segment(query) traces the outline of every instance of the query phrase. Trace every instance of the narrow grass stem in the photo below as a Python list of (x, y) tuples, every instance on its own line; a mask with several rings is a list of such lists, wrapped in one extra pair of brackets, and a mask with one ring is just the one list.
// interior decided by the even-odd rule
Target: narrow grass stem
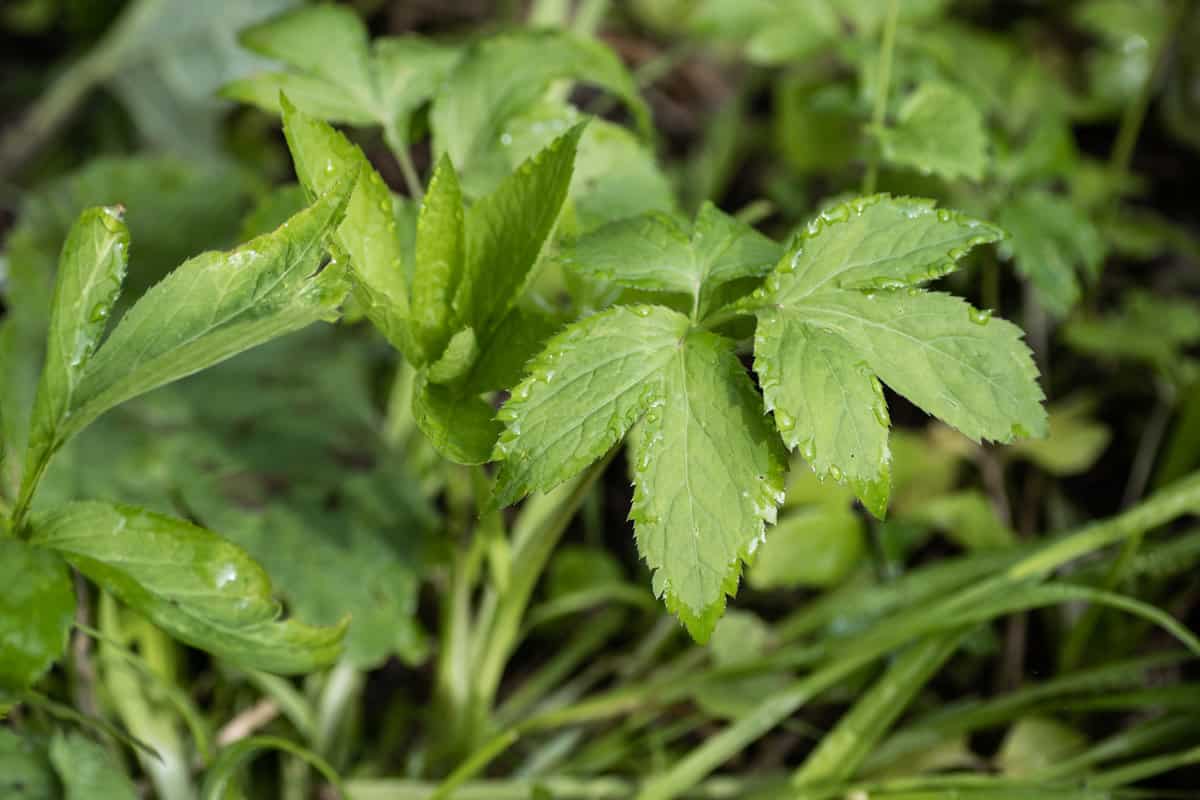
[[(888, 0), (888, 8), (883, 30), (880, 60), (871, 124), (872, 130), (881, 130), (885, 120), (894, 54), (894, 49), (900, 9), (899, 0)], [(878, 179), (879, 157), (872, 149), (863, 185), (863, 194), (875, 193)]]

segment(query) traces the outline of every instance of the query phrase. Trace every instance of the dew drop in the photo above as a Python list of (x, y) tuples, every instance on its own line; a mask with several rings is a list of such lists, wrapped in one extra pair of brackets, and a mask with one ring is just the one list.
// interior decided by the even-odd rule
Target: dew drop
[(989, 309), (982, 309), (968, 308), (968, 314), (970, 321), (978, 325), (986, 325), (991, 318), (993, 312)]

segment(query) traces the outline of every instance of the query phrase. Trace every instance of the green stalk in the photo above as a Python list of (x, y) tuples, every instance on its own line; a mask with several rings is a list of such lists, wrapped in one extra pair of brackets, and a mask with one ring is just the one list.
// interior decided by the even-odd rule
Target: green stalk
[(383, 134), (385, 143), (395, 158), (399, 166), (408, 194), (419, 204), (423, 199), (423, 186), (411, 158), (410, 149), (404, 137), (400, 135), (394, 120), (388, 120), (383, 123)]
[[(899, 0), (888, 0), (887, 15), (883, 30), (880, 63), (871, 124), (874, 131), (882, 128), (885, 120), (897, 29), (900, 10)], [(878, 156), (873, 149), (869, 159), (868, 169), (864, 179), (863, 194), (873, 194), (876, 190), (878, 175)]]
[(505, 666), (519, 639), (521, 623), (533, 591), (556, 545), (593, 485), (617, 453), (615, 448), (608, 455), (588, 468), (584, 473), (550, 492), (538, 495), (527, 501), (515, 526), (513, 536), (512, 575), (504, 593), (484, 609), (495, 609), (492, 613), (481, 614), (480, 637), (476, 651), (475, 702), (484, 710), (492, 708)]

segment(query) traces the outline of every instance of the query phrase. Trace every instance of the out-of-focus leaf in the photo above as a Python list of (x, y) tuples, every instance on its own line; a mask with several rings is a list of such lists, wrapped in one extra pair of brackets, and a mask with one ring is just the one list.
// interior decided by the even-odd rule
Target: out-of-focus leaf
[(1093, 281), (1097, 277), (1105, 254), (1105, 246), (1099, 231), (1079, 208), (1065, 198), (1040, 190), (1030, 190), (1019, 194), (997, 212), (997, 223), (1008, 232), (1008, 237), (1000, 245), (1000, 254), (1014, 261), (1018, 271), (1033, 284), (1039, 300), (1053, 315), (1064, 316), (1074, 305), (1081, 294), (1077, 271)]
[[(736, 675), (705, 682), (695, 693), (696, 704), (707, 713), (720, 718), (734, 719), (787, 684), (789, 675), (781, 671), (753, 671), (743, 675)], [(772, 639), (771, 629), (764, 621), (750, 612), (735, 609), (728, 612), (717, 624), (708, 645), (714, 666), (734, 670), (765, 655)]]
[(207, 530), (182, 521), (132, 507), (92, 502), (69, 505), (34, 519), (34, 543), (54, 551), (95, 582), (181, 640), (247, 667), (282, 673), (306, 672), (331, 664), (340, 653), (345, 624), (322, 628), (308, 626), (294, 619), (279, 620), (280, 607), (272, 597), (269, 579), (263, 569), (243, 550)]
[(913, 168), (924, 174), (932, 174), (949, 180), (964, 178), (977, 181), (982, 178), (987, 166), (987, 138), (982, 114), (970, 98), (948, 84), (928, 83), (915, 90), (901, 105), (895, 125), (876, 131), (885, 160), (897, 165)]
[(1067, 476), (1083, 473), (1092, 466), (1108, 446), (1111, 438), (1109, 427), (1091, 418), (1095, 403), (1088, 397), (1082, 396), (1049, 407), (1049, 431), (1046, 438), (1039, 440), (1025, 440), (1014, 443), (1010, 451), (1013, 455), (1029, 460), (1054, 476)]
[(997, 762), (1004, 774), (1014, 777), (1030, 775), (1081, 752), (1087, 745), (1087, 738), (1075, 729), (1055, 720), (1044, 717), (1024, 717), (1016, 722), (1009, 730), (996, 757)]
[(794, 75), (782, 77), (775, 85), (774, 137), (777, 147), (786, 164), (801, 173), (836, 170), (849, 164), (862, 149), (863, 139), (861, 134), (862, 122), (868, 115), (848, 87), (814, 82), (810, 79)]
[(1143, 363), (1173, 378), (1185, 380), (1196, 368), (1194, 362), (1185, 356), (1184, 349), (1200, 342), (1200, 306), (1188, 300), (1159, 297), (1142, 290), (1132, 290), (1125, 295), (1120, 309), (1104, 315), (1072, 319), (1064, 327), (1064, 340), (1075, 350), (1102, 359)]
[(1155, 55), (1159, 50), (1162, 39), (1169, 34), (1168, 26), (1170, 15), (1163, 0), (1089, 0), (1074, 9), (1073, 18), (1076, 25), (1099, 40), (1099, 44), (1088, 52), (1086, 59), (1088, 94), (1081, 110), (1091, 115), (1111, 113), (1124, 107), (1136, 97), (1153, 71)]
[(818, 506), (794, 510), (783, 516), (755, 552), (752, 565), (747, 574), (748, 583), (756, 589), (811, 587), (822, 588), (836, 586), (859, 564), (866, 552), (865, 529), (861, 516), (846, 506)]
[[(4, 588), (0, 595), (0, 689), (23, 690), (38, 680), (65, 651), (75, 612), (75, 596), (68, 570), (60, 558), (16, 539), (0, 537), (0, 581)], [(0, 784), (5, 773), (0, 769)]]
[(105, 750), (93, 741), (77, 733), (55, 735), (52, 739), (49, 748), (49, 756), (54, 768), (65, 787), (65, 800), (135, 800), (138, 796), (133, 784)]
[(967, 490), (930, 499), (917, 506), (903, 518), (907, 521), (918, 521), (943, 531), (947, 537), (969, 551), (992, 549), (1001, 549), (1012, 546), (1015, 540), (1013, 533), (997, 516), (992, 504), (984, 494), (974, 490)]
[(7, 728), (0, 728), (0, 795), (7, 800), (59, 800), (60, 789), (43, 747), (30, 738), (23, 738)]
[(555, 80), (570, 79), (597, 85), (613, 93), (628, 106), (644, 136), (649, 130), (649, 115), (632, 78), (612, 52), (600, 42), (561, 31), (542, 30), (503, 34), (476, 43), (465, 55), (435, 99), (430, 118), (436, 153), (448, 153), (462, 176), (465, 194), (476, 198), (498, 184), (510, 170), (510, 158), (506, 151), (513, 138), (505, 139), (505, 129), (512, 119), (534, 107)]

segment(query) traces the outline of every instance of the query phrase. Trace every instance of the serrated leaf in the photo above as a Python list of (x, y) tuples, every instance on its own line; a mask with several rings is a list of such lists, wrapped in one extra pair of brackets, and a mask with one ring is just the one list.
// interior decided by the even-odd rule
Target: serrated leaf
[(636, 84), (612, 51), (598, 41), (564, 31), (546, 30), (511, 33), (487, 38), (470, 49), (451, 74), (435, 100), (430, 115), (435, 153), (448, 153), (464, 177), (464, 190), (470, 196), (479, 196), (494, 187), (509, 170), (503, 131), (509, 120), (533, 107), (555, 80), (570, 79), (586, 82), (610, 90), (629, 107), (642, 133), (649, 131), (649, 114), (638, 93)]
[(692, 296), (695, 317), (700, 320), (710, 311), (715, 290), (733, 280), (764, 275), (773, 267), (782, 252), (778, 245), (749, 226), (722, 212), (710, 203), (705, 203), (689, 231), (673, 217), (658, 212), (611, 223), (581, 238), (564, 254), (564, 261), (573, 268), (599, 280), (608, 280), (631, 288), (681, 293)]
[(0, 689), (22, 690), (33, 684), (64, 654), (75, 613), (75, 597), (69, 573), (63, 561), (53, 554), (40, 550), (14, 538), (0, 538), (0, 575), (4, 588), (0, 595)]
[(180, 640), (246, 667), (281, 673), (301, 673), (324, 667), (338, 658), (346, 625), (314, 628), (294, 619), (280, 620), (280, 606), (272, 597), (270, 581), (265, 572), (245, 551), (212, 532), (183, 521), (129, 506), (87, 502), (72, 504), (34, 519), (33, 544), (55, 551), (86, 576)]
[(559, 316), (517, 306), (512, 309), (499, 323), (486, 343), (465, 382), (464, 389), (477, 393), (508, 389), (516, 385), (522, 377), (525, 365), (542, 350), (546, 342), (561, 325), (563, 320)]
[(490, 458), (501, 429), (500, 424), (495, 420), (493, 407), (479, 395), (461, 387), (440, 385), (431, 382), (428, 375), (422, 372), (414, 386), (412, 405), (413, 414), (420, 429), (441, 454), (455, 463), (471, 465), (486, 463)]
[(335, 315), (345, 293), (343, 271), (335, 264), (320, 270), (327, 234), (340, 223), (356, 174), (349, 173), (311, 206), (276, 231), (253, 240), (227, 253), (206, 253), (189, 260), (150, 290), (127, 312), (88, 365), (76, 389), (72, 413), (59, 435), (63, 442), (105, 411), (128, 399), (198, 371), (266, 341)]
[(400, 239), (397, 234), (391, 194), (379, 175), (356, 146), (329, 125), (298, 110), (285, 100), (283, 104), (284, 130), (299, 179), (311, 196), (323, 195), (350, 173), (358, 176), (335, 237), (339, 246), (349, 255), (355, 293), (368, 318), (393, 345), (410, 358), (418, 358), (409, 335), (409, 291)]
[(522, 165), (493, 191), (472, 206), (466, 220), (466, 259), (463, 277), (455, 297), (454, 306), (461, 320), (479, 331), (488, 331), (508, 313), (521, 293), (547, 239), (557, 220), (571, 180), (577, 147), (585, 126), (581, 124), (572, 128)]
[(121, 220), (121, 209), (116, 207), (99, 207), (85, 211), (69, 232), (59, 263), (48, 334), (45, 360), (33, 410), (22, 487), (22, 498), (28, 501), (49, 459), (61, 444), (59, 431), (75, 406), (75, 391), (104, 332), (121, 290), (128, 262), (129, 232)]
[(639, 550), (654, 573), (654, 590), (678, 610), (696, 640), (707, 640), (713, 609), (724, 610), (725, 596), (735, 591), (742, 563), (765, 535), (765, 525), (774, 522), (776, 507), (782, 499), (785, 459), (754, 387), (734, 352), (732, 342), (707, 332), (693, 331), (669, 352), (670, 360), (660, 368), (661, 398), (651, 403), (645, 416), (644, 429), (634, 453), (636, 491), (630, 516), (634, 520)]
[(688, 317), (661, 306), (619, 306), (566, 327), (528, 367), (529, 376), (516, 388), (498, 417), (506, 424), (494, 456), (502, 462), (496, 481), (494, 505), (509, 505), (531, 491), (547, 491), (602, 457), (644, 416), (633, 454), (636, 491), (633, 513), (639, 548), (654, 572), (654, 590), (699, 640), (706, 639), (724, 608), (726, 595), (735, 593), (743, 559), (761, 536), (782, 495), (783, 457), (776, 435), (763, 414), (760, 399), (727, 339), (691, 327)]
[(942, 276), (955, 269), (955, 262), (975, 246), (1000, 240), (1004, 235), (998, 228), (946, 209), (936, 209), (934, 201), (881, 194), (852, 200), (827, 209), (808, 223), (770, 277), (766, 289), (777, 302), (788, 304), (823, 288), (882, 289), (916, 286)]
[(888, 489), (886, 446), (887, 413), (875, 377), (972, 438), (1008, 441), (1018, 435), (1038, 435), (1045, 431), (1045, 417), (1033, 362), (1017, 328), (948, 295), (920, 291), (919, 284), (948, 273), (971, 247), (1000, 238), (995, 228), (933, 206), (933, 202), (880, 195), (848, 202), (823, 213), (799, 236), (762, 289), (744, 303), (758, 315), (755, 364), (768, 406), (776, 410), (775, 422), (790, 446), (800, 446), (818, 474), (849, 481), (866, 506), (878, 515), (885, 509)]
[(416, 252), (412, 286), (413, 338), (422, 351), (427, 362), (440, 358), (454, 332), (455, 317), (452, 301), (463, 277), (466, 253), (463, 202), (456, 172), (448, 157), (444, 156), (439, 161), (429, 184), (417, 221)]
[(64, 800), (135, 800), (138, 795), (131, 781), (103, 747), (78, 733), (60, 734), (51, 739), (49, 747), (49, 758), (65, 788)]
[(997, 211), (997, 222), (1010, 234), (999, 249), (1004, 258), (1013, 260), (1019, 273), (1032, 283), (1038, 298), (1050, 313), (1062, 317), (1077, 303), (1080, 293), (1079, 270), (1090, 279), (1096, 278), (1105, 254), (1104, 242), (1098, 230), (1087, 217), (1068, 199), (1041, 190), (1030, 190), (1019, 194)]
[(766, 407), (773, 411), (776, 424), (788, 449), (799, 449), (818, 477), (847, 482), (877, 518), (885, 515), (890, 491), (890, 452), (888, 446), (889, 417), (879, 381), (846, 340), (785, 315), (760, 315), (755, 338), (756, 367), (761, 375), (771, 375), (770, 365), (787, 365), (777, 381), (763, 378), (762, 388)]
[(498, 506), (510, 505), (531, 491), (545, 491), (563, 482), (603, 456), (655, 402), (663, 400), (662, 374), (687, 332), (690, 321), (682, 315), (659, 306), (618, 307), (577, 322), (552, 338), (528, 367), (529, 376), (518, 385), (498, 416), (507, 428), (498, 441), (494, 457), (503, 460), (497, 476), (494, 502)]
[(987, 137), (982, 114), (969, 97), (947, 84), (927, 82), (905, 100), (899, 111), (896, 125), (875, 132), (880, 142), (884, 159), (896, 165), (913, 168), (925, 174), (932, 174), (950, 180), (962, 177), (977, 181), (983, 177), (987, 164)]

